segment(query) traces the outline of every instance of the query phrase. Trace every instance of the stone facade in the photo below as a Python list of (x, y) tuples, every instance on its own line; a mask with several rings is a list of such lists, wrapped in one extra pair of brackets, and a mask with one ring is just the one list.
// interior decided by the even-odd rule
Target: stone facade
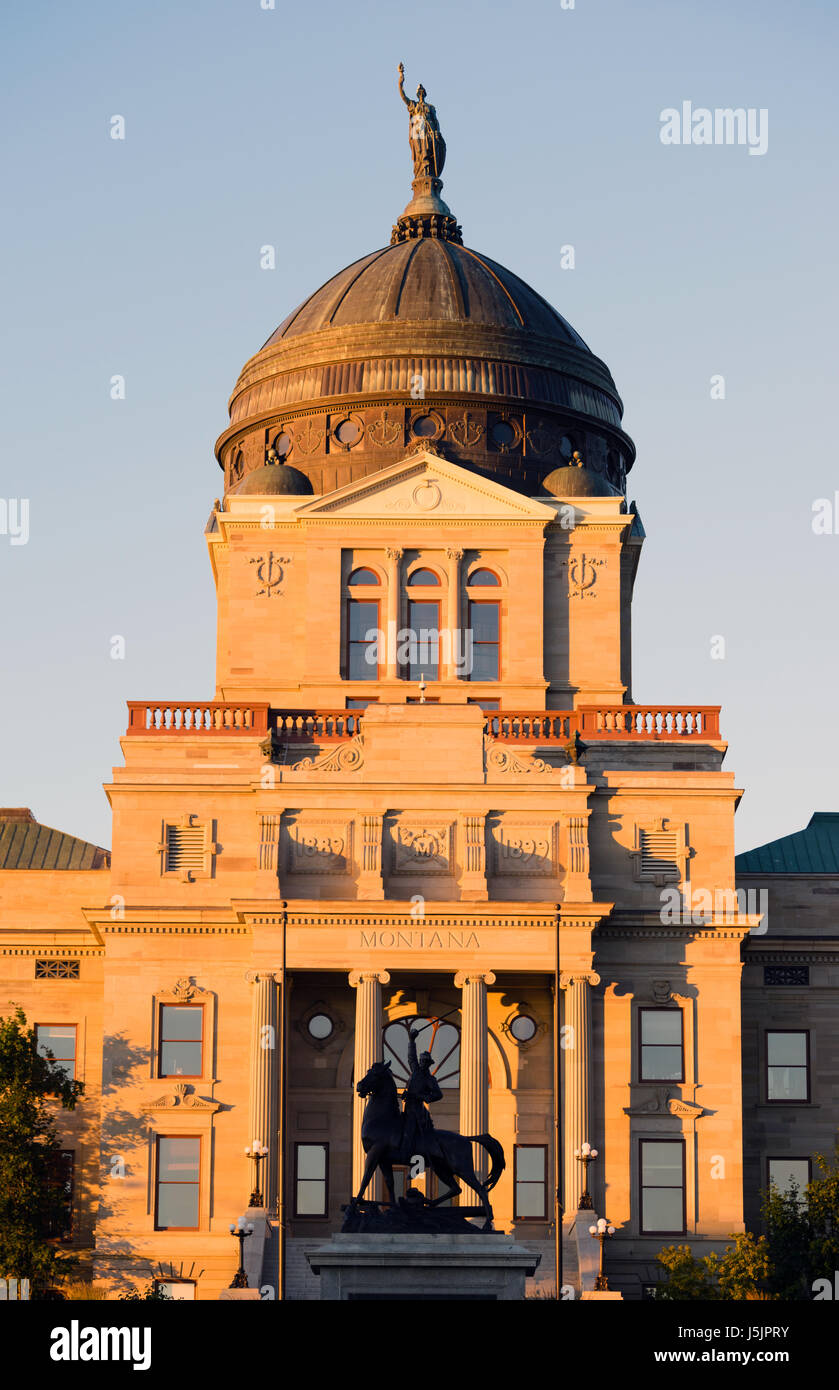
[[(809, 886), (811, 989), (763, 985), (760, 914), (735, 900), (734, 815), (739, 796), (714, 708), (631, 703), (631, 601), (644, 527), (623, 494), (633, 455), (610, 374), (552, 309), (507, 272), (485, 263), (458, 302), (447, 289), (452, 251), (403, 242), (386, 253), (427, 268), (428, 312), (412, 318), (378, 292), (340, 320), (357, 275), (322, 293), (300, 333), (284, 327), (244, 369), (218, 450), (227, 488), (205, 527), (218, 607), (216, 692), (211, 700), (134, 702), (107, 794), (113, 811), (113, 853), (53, 868), (3, 859), (0, 886), (7, 993), (35, 1023), (75, 1029), (75, 1072), (87, 1089), (76, 1114), (58, 1119), (75, 1161), (73, 1241), (112, 1290), (162, 1277), (201, 1299), (219, 1299), (237, 1265), (228, 1225), (250, 1206), (258, 1218), (248, 1263), (274, 1295), (303, 1299), (317, 1290), (305, 1255), (333, 1234), (361, 1169), (359, 1076), (384, 1053), (400, 1078), (410, 1020), (432, 1020), (429, 1041), (445, 1095), (433, 1114), (437, 1127), (492, 1133), (503, 1143), (508, 1164), (492, 1195), (497, 1227), (540, 1256), (537, 1280), (581, 1286), (573, 1227), (585, 1180), (575, 1153), (588, 1141), (600, 1152), (588, 1184), (593, 1206), (618, 1228), (608, 1253), (617, 1286), (634, 1298), (655, 1278), (655, 1252), (675, 1239), (717, 1249), (752, 1211), (766, 1151), (827, 1145), (835, 1113), (828, 1095), (835, 1035), (828, 899)], [(808, 1018), (818, 1038), (814, 1079), (825, 1099), (789, 1124), (756, 1090), (758, 1036), (767, 1016), (781, 1023)], [(409, 341), (453, 358), (421, 406), (437, 433), (414, 429), (409, 383), (383, 416), (383, 379), (335, 370), (372, 352), (402, 363)], [(777, 884), (778, 916), (796, 912), (801, 885)], [(245, 1150), (256, 1140), (268, 1150), (258, 1183)], [(566, 430), (589, 457), (569, 467)], [(796, 947), (772, 940), (771, 958), (799, 957)], [(697, 892), (712, 904), (698, 922), (689, 907)], [(266, 491), (237, 490), (250, 473)], [(401, 1176), (430, 1191), (430, 1174)]]

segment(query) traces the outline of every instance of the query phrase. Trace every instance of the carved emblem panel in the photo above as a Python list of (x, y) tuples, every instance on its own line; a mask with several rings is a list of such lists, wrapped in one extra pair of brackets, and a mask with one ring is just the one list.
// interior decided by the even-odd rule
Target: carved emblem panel
[(283, 827), (284, 832), (286, 873), (309, 875), (332, 874), (348, 874), (352, 865), (352, 822), (332, 819), (318, 820), (303, 816), (290, 818)]
[(454, 823), (450, 821), (424, 820), (420, 821), (395, 819), (390, 826), (390, 871), (391, 875), (450, 874), (454, 872)]
[(496, 876), (555, 876), (558, 872), (558, 826), (556, 822), (537, 821), (529, 822), (498, 815), (489, 817), (490, 873)]

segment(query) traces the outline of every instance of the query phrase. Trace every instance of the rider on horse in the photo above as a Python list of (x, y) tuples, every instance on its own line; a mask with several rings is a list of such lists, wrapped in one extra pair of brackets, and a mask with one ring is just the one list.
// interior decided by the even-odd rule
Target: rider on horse
[(416, 1153), (427, 1160), (442, 1156), (430, 1114), (425, 1103), (433, 1103), (443, 1098), (441, 1089), (431, 1070), (433, 1059), (430, 1052), (425, 1051), (418, 1058), (416, 1044), (418, 1030), (409, 1029), (408, 1059), (411, 1073), (404, 1095), (403, 1134), (404, 1151), (409, 1161)]

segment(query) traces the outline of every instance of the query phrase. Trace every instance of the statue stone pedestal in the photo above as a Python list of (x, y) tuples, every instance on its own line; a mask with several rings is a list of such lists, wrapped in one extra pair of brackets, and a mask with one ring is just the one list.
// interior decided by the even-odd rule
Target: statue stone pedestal
[(505, 1301), (524, 1300), (526, 1276), (533, 1274), (541, 1258), (517, 1243), (512, 1235), (491, 1233), (468, 1235), (430, 1234), (378, 1234), (342, 1233), (333, 1235), (328, 1243), (306, 1253), (310, 1266), (321, 1279), (321, 1301)]

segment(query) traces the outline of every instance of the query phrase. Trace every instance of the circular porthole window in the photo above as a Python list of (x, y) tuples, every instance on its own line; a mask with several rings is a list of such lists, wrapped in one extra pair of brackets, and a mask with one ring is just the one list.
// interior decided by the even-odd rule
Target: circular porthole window
[(349, 447), (356, 443), (361, 436), (362, 430), (358, 422), (352, 419), (346, 419), (341, 421), (335, 430), (335, 437), (342, 446)]
[(423, 415), (414, 419), (411, 426), (414, 436), (422, 438), (428, 438), (437, 435), (440, 427), (438, 421), (434, 419), (431, 415)]
[(283, 459), (290, 453), (292, 446), (292, 440), (291, 436), (288, 432), (283, 431), (275, 438), (273, 446), (279, 458)]
[(511, 1034), (518, 1042), (523, 1043), (531, 1041), (535, 1037), (537, 1030), (537, 1023), (530, 1015), (522, 1013), (515, 1016), (509, 1025)]
[(494, 444), (498, 447), (505, 450), (511, 447), (514, 443), (516, 439), (516, 431), (512, 425), (507, 421), (498, 421), (492, 426), (491, 435)]
[(321, 1013), (315, 1013), (308, 1021), (307, 1028), (311, 1036), (318, 1041), (323, 1041), (330, 1037), (334, 1030), (334, 1022), (328, 1015)]

